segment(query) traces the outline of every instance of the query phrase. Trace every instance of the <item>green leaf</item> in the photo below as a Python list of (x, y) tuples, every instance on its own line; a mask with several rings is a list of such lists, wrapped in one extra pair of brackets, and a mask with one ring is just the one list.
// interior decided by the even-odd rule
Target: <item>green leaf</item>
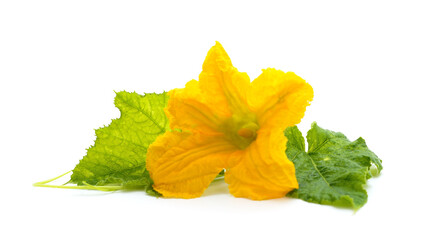
[(129, 93), (124, 91), (116, 93), (115, 102), (116, 107), (120, 110), (121, 114), (120, 118), (112, 120), (111, 125), (96, 130), (96, 137), (95, 144), (88, 149), (86, 154), (73, 171), (70, 182), (79, 185), (92, 185), (96, 186), (115, 185), (120, 186), (124, 189), (137, 188), (145, 188), (148, 193), (153, 194), (155, 193), (151, 186), (152, 182), (148, 172), (145, 167), (146, 152), (149, 145), (160, 135), (169, 129), (168, 120), (164, 112), (164, 108), (167, 104), (168, 96), (165, 92), (161, 94), (150, 94), (140, 95), (136, 93)]
[(371, 176), (370, 168), (373, 163), (379, 173), (382, 169), (381, 160), (371, 151), (367, 147), (365, 141), (361, 138), (351, 142), (341, 133), (331, 131), (321, 128), (314, 122), (307, 135), (308, 148), (308, 152), (305, 151), (305, 142), (302, 134), (296, 126), (286, 129), (285, 134), (288, 139), (286, 154), (291, 161), (295, 164), (296, 174), (299, 184), (299, 188), (289, 193), (289, 197), (299, 198), (306, 201), (315, 203), (347, 207), (351, 207), (357, 209), (363, 206), (367, 201), (367, 194), (365, 188), (366, 182)]

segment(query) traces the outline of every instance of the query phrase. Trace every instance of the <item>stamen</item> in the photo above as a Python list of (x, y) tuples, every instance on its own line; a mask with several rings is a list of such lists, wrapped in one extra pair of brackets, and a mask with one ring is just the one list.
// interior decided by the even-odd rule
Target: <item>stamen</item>
[(250, 129), (246, 128), (241, 128), (243, 129), (239, 129), (237, 133), (240, 136), (244, 138), (250, 138), (254, 137), (255, 134), (253, 133), (255, 132)]

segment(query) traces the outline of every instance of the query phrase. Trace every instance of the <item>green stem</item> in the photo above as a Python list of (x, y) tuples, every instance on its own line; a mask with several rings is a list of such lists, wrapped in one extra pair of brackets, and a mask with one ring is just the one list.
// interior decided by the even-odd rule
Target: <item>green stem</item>
[(85, 182), (86, 181), (83, 182), (84, 186), (73, 186), (57, 185), (53, 185), (47, 184), (66, 175), (72, 171), (69, 171), (57, 177), (47, 180), (38, 182), (33, 184), (34, 187), (42, 187), (55, 188), (74, 189), (96, 190), (105, 191), (114, 191), (123, 189), (123, 186), (97, 186), (91, 185)]
[(37, 186), (49, 183), (66, 175), (70, 173), (71, 172), (73, 171), (69, 171), (61, 175), (51, 179), (43, 181), (38, 182), (33, 184), (35, 186)]
[(222, 180), (224, 180), (225, 176), (225, 170), (222, 170), (211, 183), (218, 182)]

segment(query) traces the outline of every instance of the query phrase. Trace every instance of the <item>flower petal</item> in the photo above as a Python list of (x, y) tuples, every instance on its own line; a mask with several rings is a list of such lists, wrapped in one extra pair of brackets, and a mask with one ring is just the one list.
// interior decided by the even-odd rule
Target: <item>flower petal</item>
[(199, 81), (192, 80), (186, 84), (185, 88), (181, 89), (175, 89), (169, 92), (170, 98), (166, 112), (170, 120), (170, 127), (173, 129), (183, 129), (193, 132), (197, 131), (209, 134), (214, 131), (220, 131), (219, 126), (234, 114), (241, 115), (245, 115), (250, 112), (247, 103), (247, 94), (251, 88), (250, 80), (246, 73), (239, 72), (232, 66), (231, 61), (221, 44), (217, 42), (209, 51), (203, 65), (203, 70), (199, 77)]
[(258, 200), (277, 198), (282, 197), (293, 189), (298, 188), (298, 183), (296, 179), (294, 165), (287, 157), (285, 153), (287, 139), (281, 130), (268, 132), (259, 135), (257, 139), (245, 150), (244, 155), (239, 164), (232, 168), (228, 169), (225, 176), (225, 180), (229, 185), (230, 192), (237, 197), (243, 197)]
[[(170, 97), (167, 108), (165, 110), (170, 122), (170, 129), (182, 129), (192, 131), (197, 131), (207, 133), (215, 131), (221, 123), (221, 118), (219, 113), (205, 103), (204, 97), (201, 93), (198, 85), (198, 81), (192, 80), (186, 84), (185, 88), (181, 89), (174, 89), (169, 92)], [(228, 109), (224, 110), (228, 112)]]
[(299, 123), (303, 117), (307, 106), (309, 105), (313, 98), (313, 89), (307, 82), (292, 72), (285, 73), (279, 70), (269, 68), (264, 70), (260, 76), (252, 82), (252, 88), (248, 100), (251, 110), (256, 113), (260, 127), (260, 131), (264, 131), (276, 128), (280, 128), (284, 129)]
[(199, 77), (199, 86), (207, 102), (212, 106), (228, 117), (233, 113), (241, 111), (243, 112), (248, 111), (246, 102), (247, 94), (250, 90), (250, 80), (247, 74), (239, 72), (236, 68), (234, 68), (229, 57), (220, 43), (217, 42), (209, 51), (203, 65), (203, 70)]
[(149, 147), (147, 155), (147, 168), (154, 183), (153, 187), (165, 197), (190, 198), (199, 197), (221, 170), (236, 165), (239, 161), (242, 153), (225, 140), (222, 135), (218, 136), (196, 134), (192, 134), (184, 132), (167, 132), (161, 136)]

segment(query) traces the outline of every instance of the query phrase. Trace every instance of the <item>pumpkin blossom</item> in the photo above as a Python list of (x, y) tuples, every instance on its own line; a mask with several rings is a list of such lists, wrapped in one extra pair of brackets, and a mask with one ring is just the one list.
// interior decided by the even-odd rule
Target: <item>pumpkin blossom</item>
[(259, 200), (283, 197), (292, 190), (298, 188), (294, 165), (285, 154), (287, 139), (284, 134), (285, 129), (300, 122), (306, 109), (313, 97), (313, 88), (301, 78), (292, 72), (284, 72), (271, 68), (263, 70), (261, 75), (251, 82), (247, 74), (240, 72), (233, 66), (229, 57), (218, 41), (208, 52), (198, 81), (192, 80), (182, 89), (174, 89), (169, 92), (169, 101), (165, 111), (173, 131), (169, 131), (160, 136), (148, 148), (146, 166), (154, 183), (153, 188), (165, 197), (188, 198), (199, 197), (220, 172), (225, 169), (225, 180), (228, 184), (230, 193), (235, 196)]

